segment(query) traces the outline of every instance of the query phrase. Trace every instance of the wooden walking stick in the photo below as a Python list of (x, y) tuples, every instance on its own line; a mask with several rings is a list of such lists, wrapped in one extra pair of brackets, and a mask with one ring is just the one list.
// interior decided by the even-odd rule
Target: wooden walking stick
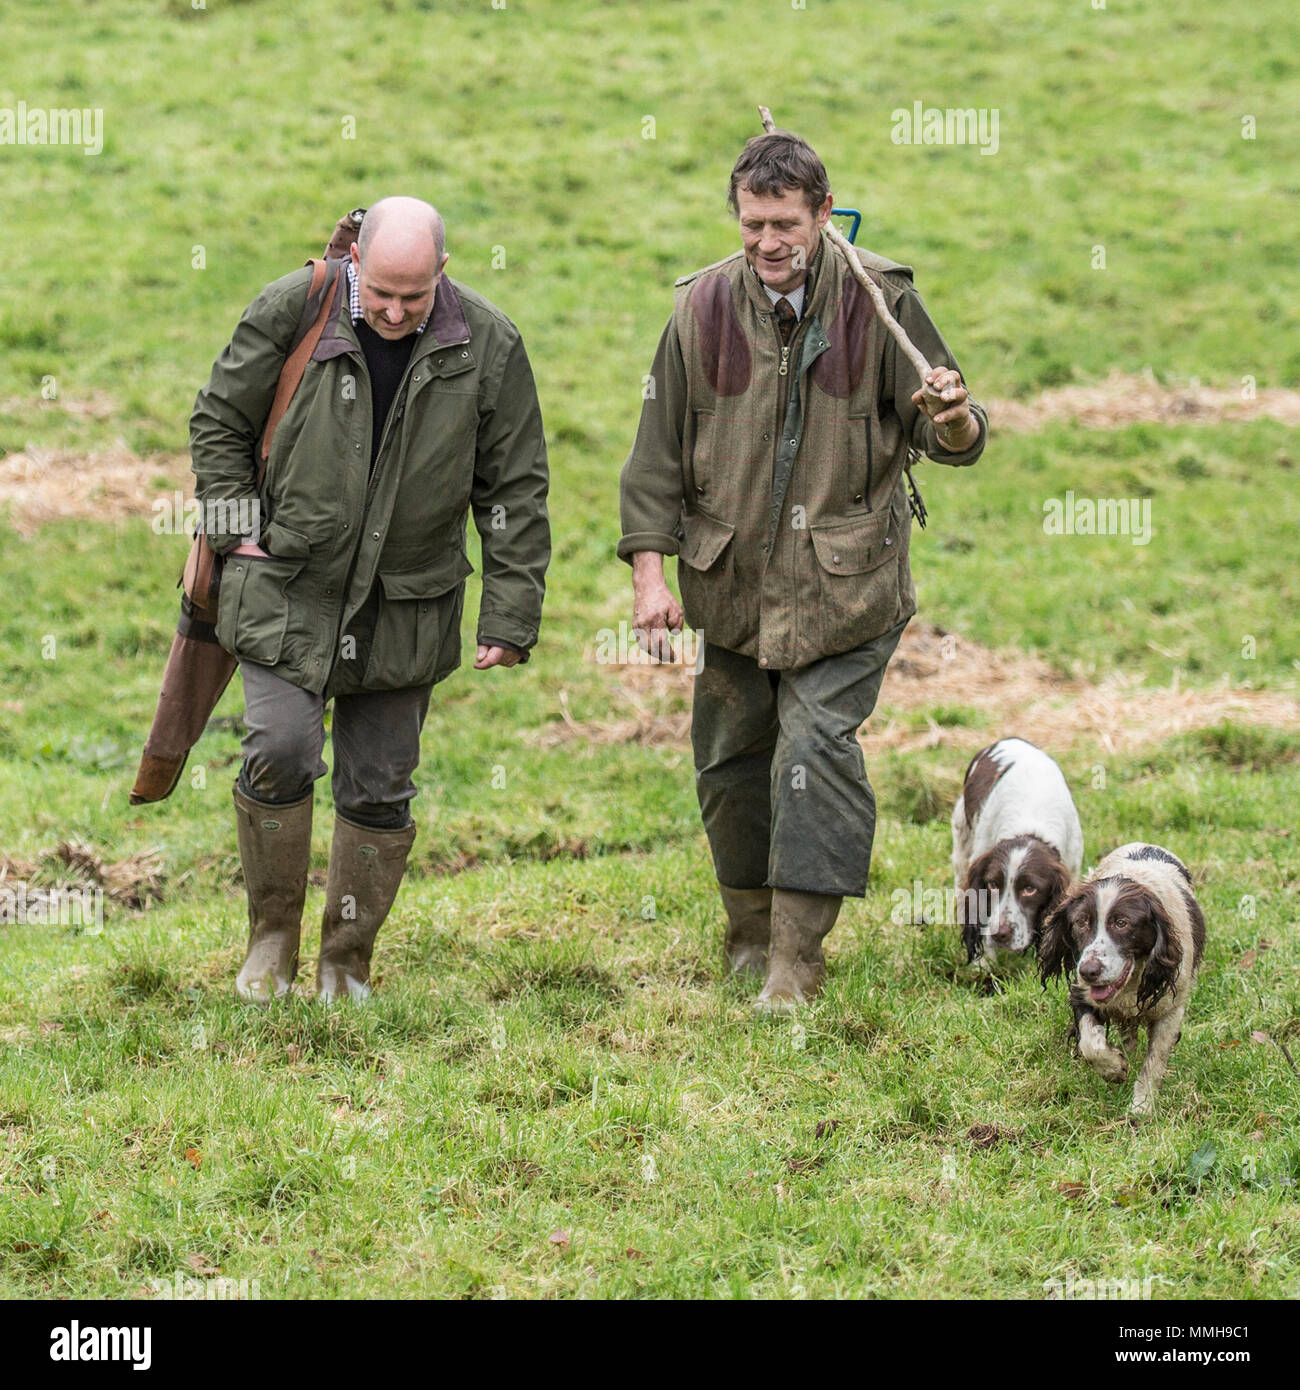
[[(881, 290), (866, 273), (851, 245), (835, 225), (828, 221), (825, 229), (829, 240), (840, 252), (853, 275), (869, 293), (878, 315), (918, 374), (923, 394), (930, 403), (943, 403), (942, 395), (934, 391), (926, 379), (927, 374), (933, 369), (889, 310)], [(765, 132), (773, 133), (776, 128), (769, 108), (759, 104), (758, 110)]]

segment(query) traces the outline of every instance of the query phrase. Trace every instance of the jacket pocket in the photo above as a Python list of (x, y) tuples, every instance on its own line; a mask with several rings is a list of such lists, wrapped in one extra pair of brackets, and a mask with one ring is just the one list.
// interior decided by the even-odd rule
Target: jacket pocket
[(897, 623), (900, 608), (897, 567), (898, 543), (892, 532), (890, 509), (886, 508), (849, 519), (814, 524), (810, 529), (818, 583), (818, 644), (824, 654), (846, 651), (881, 634)]
[(745, 586), (737, 583), (733, 525), (699, 511), (686, 513), (683, 523), (684, 538), (679, 554), (678, 578), (682, 604), (688, 624), (707, 640), (726, 648), (737, 649), (757, 633), (759, 591), (756, 584)]
[(871, 510), (871, 494), (873, 463), (873, 420), (866, 412), (848, 415), (849, 444), (848, 459), (848, 485), (845, 512), (852, 513)]
[(457, 550), (420, 569), (390, 572), (382, 570), (378, 576), (382, 592), (364, 683), (367, 689), (398, 689), (434, 682), (451, 673), (460, 663), (460, 620), (463, 609), (464, 579), (473, 569), (463, 552)]
[(693, 416), (693, 429), (688, 451), (690, 462), (690, 485), (692, 495), (709, 499), (704, 505), (718, 505), (718, 499), (711, 496), (718, 429), (715, 413), (711, 411), (694, 411)]
[(273, 667), (280, 659), (291, 602), (288, 588), (304, 567), (305, 559), (232, 555), (226, 557), (218, 603), (216, 633), (219, 644), (239, 659)]
[(298, 531), (275, 521), (267, 522), (262, 534), (261, 546), (275, 559), (306, 559), (310, 556), (311, 548), (307, 537)]

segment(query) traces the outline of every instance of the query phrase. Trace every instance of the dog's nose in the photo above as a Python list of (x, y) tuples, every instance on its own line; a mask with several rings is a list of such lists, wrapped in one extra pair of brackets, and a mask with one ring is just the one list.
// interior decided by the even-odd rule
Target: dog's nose
[(1102, 974), (1102, 965), (1094, 958), (1087, 958), (1079, 967), (1079, 976), (1088, 983), (1095, 983)]
[(1005, 945), (1009, 944), (1012, 938), (1012, 931), (1010, 927), (1001, 923), (992, 933), (992, 940), (999, 945)]

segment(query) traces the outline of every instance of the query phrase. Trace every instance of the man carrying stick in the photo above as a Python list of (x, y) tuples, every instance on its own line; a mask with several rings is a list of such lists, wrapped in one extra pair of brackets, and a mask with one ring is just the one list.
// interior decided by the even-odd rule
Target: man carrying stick
[[(850, 247), (910, 343), (903, 349), (827, 228), (833, 203), (823, 162), (803, 139), (771, 128), (748, 142), (731, 173), (729, 203), (739, 220), (743, 251), (678, 281), (674, 311), (659, 343), (636, 439), (621, 475), (622, 556), (633, 568), (634, 626), (653, 655), (667, 656), (684, 619), (702, 636), (703, 665), (695, 684), (692, 732), (697, 791), (727, 919), (725, 953), (732, 972), (764, 980), (757, 1007), (785, 1011), (815, 995), (826, 972), (822, 946), (845, 896), (865, 895), (875, 823), (875, 801), (856, 734), (874, 707), (884, 671), (917, 604), (909, 567), (910, 507), (904, 471), (910, 447), (944, 464), (971, 465), (984, 449), (988, 419), (967, 395), (956, 363), (913, 287), (911, 268)], [(679, 555), (680, 606), (663, 579), (663, 555)], [(922, 389), (913, 362), (927, 368)]]

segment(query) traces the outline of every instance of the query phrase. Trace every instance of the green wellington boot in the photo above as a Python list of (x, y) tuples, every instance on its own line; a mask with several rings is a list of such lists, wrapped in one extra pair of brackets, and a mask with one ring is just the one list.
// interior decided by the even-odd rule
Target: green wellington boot
[(236, 980), (236, 990), (243, 1001), (264, 1005), (288, 993), (297, 971), (302, 911), (306, 892), (312, 821), (312, 796), (286, 806), (253, 801), (236, 788), (234, 792), (239, 850), (248, 898), (250, 931), (246, 958)]
[(766, 974), (771, 930), (772, 889), (768, 888), (750, 889), (734, 889), (718, 884), (719, 890), (726, 910), (728, 922), (724, 943), (726, 961), (732, 974), (760, 979)]
[(365, 828), (336, 815), (329, 867), (317, 978), (317, 1000), (327, 1004), (339, 999), (365, 1000), (370, 994), (369, 969), (374, 942), (396, 896), (416, 832), (414, 824), (393, 831)]
[(842, 901), (841, 897), (811, 893), (775, 890), (772, 895), (770, 956), (765, 984), (755, 1003), (757, 1010), (768, 1012), (789, 1012), (814, 997), (820, 990), (825, 971), (822, 942), (835, 923)]

